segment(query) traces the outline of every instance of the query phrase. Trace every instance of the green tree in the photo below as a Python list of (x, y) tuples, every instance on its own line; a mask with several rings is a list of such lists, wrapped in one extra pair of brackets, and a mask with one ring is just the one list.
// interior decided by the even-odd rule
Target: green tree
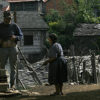
[(51, 22), (55, 22), (61, 19), (61, 17), (58, 11), (53, 9), (50, 9), (49, 13), (44, 17), (46, 18), (44, 18), (47, 23)]
[(97, 1), (99, 0), (76, 0), (78, 1), (77, 5), (77, 9), (76, 22), (78, 23), (82, 22), (87, 23), (99, 23), (99, 21), (97, 17), (96, 19), (95, 8), (96, 4), (97, 6)]

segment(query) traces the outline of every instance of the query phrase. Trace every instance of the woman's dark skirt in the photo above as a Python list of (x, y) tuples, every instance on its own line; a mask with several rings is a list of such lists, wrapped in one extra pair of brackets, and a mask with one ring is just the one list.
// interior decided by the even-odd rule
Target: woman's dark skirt
[(51, 85), (54, 84), (62, 84), (62, 83), (67, 81), (67, 62), (65, 58), (64, 57), (60, 57), (58, 58), (57, 59), (57, 60), (51, 63), (50, 62), (49, 69), (48, 81)]

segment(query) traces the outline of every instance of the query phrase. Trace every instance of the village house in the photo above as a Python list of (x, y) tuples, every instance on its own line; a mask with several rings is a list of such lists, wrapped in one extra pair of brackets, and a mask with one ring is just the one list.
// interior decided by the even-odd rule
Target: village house
[(91, 50), (95, 50), (95, 53), (99, 53), (100, 51), (100, 46), (98, 44), (98, 38), (100, 42), (100, 24), (94, 24), (96, 23), (92, 24), (88, 24), (84, 23), (83, 24), (79, 24), (75, 30), (74, 31), (73, 35), (75, 38), (74, 45), (75, 55), (89, 55)]
[[(10, 7), (11, 12), (15, 15), (14, 16), (13, 21), (14, 21), (18, 24), (22, 31), (24, 35), (23, 40), (23, 42), (22, 40), (20, 44), (19, 42), (19, 45), (21, 49), (21, 50), (28, 60), (31, 62), (42, 57), (43, 56), (43, 52), (42, 52), (44, 49), (44, 43), (46, 38), (46, 34), (48, 30), (49, 27), (48, 26), (44, 20), (43, 19), (41, 15), (42, 13), (42, 16), (44, 12), (43, 8), (44, 2), (41, 0), (8, 0)], [(1, 21), (2, 14), (0, 14), (1, 16), (0, 15)]]

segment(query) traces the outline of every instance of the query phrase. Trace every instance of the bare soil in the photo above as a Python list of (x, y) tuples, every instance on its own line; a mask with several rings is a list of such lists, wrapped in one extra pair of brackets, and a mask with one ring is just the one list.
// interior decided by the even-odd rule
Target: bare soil
[(0, 100), (100, 100), (100, 84), (83, 85), (72, 85), (64, 84), (63, 91), (64, 95), (62, 96), (48, 96), (55, 91), (54, 88), (54, 86), (39, 86), (31, 87), (28, 91), (24, 90), (20, 91), (22, 92), (22, 95), (21, 96), (7, 97), (1, 97)]

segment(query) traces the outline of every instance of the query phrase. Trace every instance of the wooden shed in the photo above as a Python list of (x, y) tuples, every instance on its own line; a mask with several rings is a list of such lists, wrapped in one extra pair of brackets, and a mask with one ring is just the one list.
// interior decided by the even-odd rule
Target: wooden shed
[(98, 39), (100, 42), (100, 24), (87, 24), (83, 23), (85, 24), (79, 24), (75, 30), (74, 31), (73, 35), (75, 38), (74, 44), (75, 48), (75, 54), (78, 55), (84, 55), (89, 54), (89, 51), (92, 50), (96, 50), (96, 52), (99, 52), (100, 46), (98, 44)]

